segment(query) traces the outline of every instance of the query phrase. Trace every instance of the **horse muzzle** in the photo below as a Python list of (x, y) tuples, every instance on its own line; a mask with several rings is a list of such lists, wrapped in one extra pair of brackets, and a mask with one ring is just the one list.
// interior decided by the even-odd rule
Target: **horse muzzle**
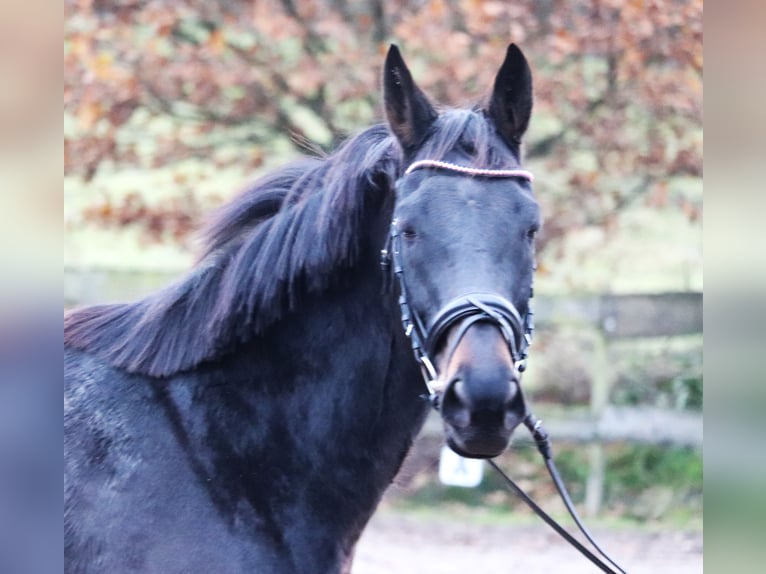
[[(398, 258), (398, 233), (396, 224), (392, 222), (391, 251), (383, 250), (383, 266), (392, 262), (394, 273), (400, 284), (399, 306), (405, 334), (410, 338), (414, 355), (420, 365), (432, 404), (441, 411), (448, 443), (459, 454), (469, 457), (490, 458), (499, 455), (508, 445), (512, 431), (526, 417), (526, 408), (519, 383), (519, 374), (524, 368), (526, 353), (533, 330), (532, 313), (529, 308), (523, 319), (511, 301), (492, 293), (470, 293), (451, 300), (438, 311), (427, 326), (410, 306), (401, 263)], [(446, 387), (438, 388), (445, 381)]]
[(513, 431), (523, 421), (526, 411), (517, 383), (512, 381), (494, 386), (505, 387), (505, 395), (489, 401), (478, 400), (465, 390), (470, 383), (462, 380), (457, 380), (449, 385), (442, 396), (441, 405), (441, 413), (447, 439), (451, 447), (462, 456), (477, 458), (489, 458), (499, 455), (507, 448)]
[(520, 385), (518, 372), (506, 340), (496, 325), (488, 322), (480, 321), (471, 323), (470, 328), (461, 332), (461, 324), (455, 327), (457, 333), (452, 335), (449, 353), (439, 358), (444, 367), (441, 371), (447, 383), (440, 396), (440, 410), (448, 443), (460, 455), (475, 458), (488, 458), (496, 456), (507, 448), (512, 433), (526, 415), (526, 407)]

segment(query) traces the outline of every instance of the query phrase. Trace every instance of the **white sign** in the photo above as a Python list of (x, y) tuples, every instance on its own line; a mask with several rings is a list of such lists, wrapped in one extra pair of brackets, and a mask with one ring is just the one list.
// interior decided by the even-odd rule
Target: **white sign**
[(469, 487), (469, 488), (478, 486), (481, 482), (483, 477), (484, 461), (479, 459), (470, 459), (462, 457), (445, 445), (441, 450), (439, 466), (439, 478), (442, 483), (449, 486)]

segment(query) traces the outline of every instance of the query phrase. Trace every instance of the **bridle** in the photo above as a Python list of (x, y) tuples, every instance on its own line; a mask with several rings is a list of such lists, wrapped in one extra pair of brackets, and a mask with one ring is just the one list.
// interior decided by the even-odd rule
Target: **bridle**
[[(435, 410), (439, 410), (438, 374), (431, 358), (447, 333), (454, 327), (457, 331), (447, 352), (448, 358), (453, 354), (460, 340), (470, 327), (478, 322), (487, 322), (496, 326), (506, 342), (515, 366), (520, 374), (526, 369), (527, 351), (534, 333), (534, 314), (529, 304), (523, 317), (512, 303), (499, 295), (488, 293), (471, 293), (460, 296), (446, 303), (426, 325), (410, 304), (401, 253), (401, 236), (396, 218), (391, 221), (386, 247), (381, 251), (381, 266), (386, 270), (392, 270), (399, 288), (398, 303), (405, 335), (409, 338), (414, 356), (420, 368), (428, 393), (424, 396)], [(530, 432), (543, 458), (549, 473), (564, 503), (579, 529), (601, 556), (596, 555), (568, 532), (531, 499), (517, 484), (500, 469), (494, 460), (487, 461), (502, 477), (507, 485), (537, 514), (553, 529), (605, 573), (626, 572), (601, 549), (581, 521), (553, 460), (549, 436), (542, 426), (542, 422), (531, 413), (525, 401), (526, 414), (523, 422)], [(419, 169), (438, 169), (473, 177), (502, 178), (519, 178), (532, 182), (534, 178), (531, 172), (520, 169), (487, 169), (462, 166), (442, 161), (418, 160), (408, 167), (403, 177)], [(530, 284), (530, 300), (533, 296), (533, 288)]]
[[(469, 327), (479, 321), (494, 323), (498, 327), (508, 346), (516, 368), (520, 373), (526, 369), (527, 350), (532, 341), (534, 330), (534, 314), (530, 305), (523, 319), (513, 303), (498, 295), (486, 293), (472, 293), (463, 295), (447, 302), (436, 314), (427, 326), (410, 305), (401, 257), (401, 235), (395, 217), (390, 226), (387, 244), (381, 253), (381, 265), (386, 269), (392, 266), (399, 288), (399, 304), (404, 330), (411, 342), (413, 353), (421, 369), (431, 402), (435, 404), (438, 398), (435, 385), (438, 375), (431, 359), (444, 336), (455, 324), (462, 324), (453, 342), (449, 356)], [(519, 169), (497, 170), (467, 167), (436, 160), (419, 160), (410, 165), (403, 175), (406, 176), (418, 169), (431, 168), (446, 170), (470, 176), (501, 178), (521, 178), (532, 182), (535, 178), (531, 172)], [(533, 294), (533, 288), (530, 284), (530, 299)]]

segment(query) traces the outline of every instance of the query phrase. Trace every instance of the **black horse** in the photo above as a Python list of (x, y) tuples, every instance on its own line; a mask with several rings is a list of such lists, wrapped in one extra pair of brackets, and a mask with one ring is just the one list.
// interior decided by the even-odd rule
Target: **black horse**
[[(204, 252), (191, 272), (180, 281), (138, 302), (90, 307), (72, 311), (65, 317), (65, 541), (66, 573), (333, 573), (349, 571), (355, 544), (422, 425), (429, 406), (420, 364), (401, 322), (427, 337), (448, 444), (465, 456), (485, 458), (501, 454), (525, 414), (517, 366), (518, 318), (526, 316), (534, 263), (534, 236), (540, 216), (527, 173), (520, 170), (520, 140), (527, 127), (532, 107), (531, 73), (521, 50), (510, 45), (487, 104), (468, 109), (437, 111), (415, 84), (395, 45), (385, 61), (383, 83), (387, 123), (364, 130), (325, 159), (306, 159), (265, 177), (220, 211), (207, 230)], [(395, 251), (394, 265), (379, 265), (385, 246)], [(441, 321), (440, 336), (431, 338), (433, 323)]]

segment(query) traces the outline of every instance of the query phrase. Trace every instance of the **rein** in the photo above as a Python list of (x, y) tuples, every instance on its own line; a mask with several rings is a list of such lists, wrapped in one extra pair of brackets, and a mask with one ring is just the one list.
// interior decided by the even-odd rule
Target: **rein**
[[(452, 326), (461, 325), (449, 351), (450, 356), (468, 328), (479, 321), (490, 322), (498, 327), (509, 348), (516, 369), (521, 373), (526, 369), (527, 349), (531, 343), (534, 330), (533, 312), (530, 305), (523, 319), (511, 302), (497, 295), (485, 293), (473, 293), (456, 298), (444, 305), (427, 327), (410, 305), (401, 258), (401, 240), (396, 218), (391, 223), (387, 246), (381, 252), (381, 266), (385, 269), (392, 267), (399, 286), (398, 302), (405, 334), (410, 340), (414, 356), (420, 368), (428, 394), (423, 396), (437, 412), (440, 408), (437, 388), (438, 374), (430, 358), (439, 342)], [(500, 474), (509, 489), (513, 491), (547, 524), (602, 571), (611, 574), (626, 572), (601, 549), (582, 522), (554, 462), (549, 436), (542, 426), (541, 420), (535, 417), (528, 409), (523, 422), (530, 432), (544, 461), (549, 474), (567, 509), (580, 531), (601, 556), (595, 554), (574, 537), (539, 506), (492, 460), (488, 461), (491, 467)], [(446, 170), (470, 176), (508, 178), (520, 178), (532, 182), (534, 178), (531, 172), (520, 169), (484, 169), (462, 166), (446, 162), (426, 159), (413, 162), (405, 172), (405, 176), (419, 169), (430, 168)], [(530, 299), (534, 295), (530, 285)]]

